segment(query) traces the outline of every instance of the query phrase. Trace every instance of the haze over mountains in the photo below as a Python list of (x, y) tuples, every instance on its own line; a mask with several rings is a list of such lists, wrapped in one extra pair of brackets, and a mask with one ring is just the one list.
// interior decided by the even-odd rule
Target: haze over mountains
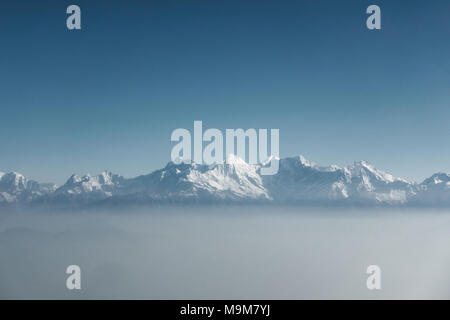
[(450, 206), (450, 175), (445, 173), (437, 173), (426, 179), (422, 183), (410, 182), (381, 171), (364, 161), (360, 161), (345, 167), (332, 166), (320, 167), (300, 156), (280, 159), (279, 170), (276, 175), (268, 176), (260, 175), (260, 166), (247, 164), (244, 160), (230, 154), (226, 163), (209, 166), (197, 164), (175, 164), (170, 162), (163, 168), (149, 174), (127, 179), (119, 175), (107, 172), (94, 176), (88, 174), (83, 176), (73, 175), (60, 188), (53, 184), (44, 184), (29, 180), (19, 173), (0, 173), (0, 205), (27, 205), (31, 206), (48, 205), (76, 207), (76, 206), (130, 204), (213, 204), (242, 203), (319, 205), (400, 205), (439, 206)]

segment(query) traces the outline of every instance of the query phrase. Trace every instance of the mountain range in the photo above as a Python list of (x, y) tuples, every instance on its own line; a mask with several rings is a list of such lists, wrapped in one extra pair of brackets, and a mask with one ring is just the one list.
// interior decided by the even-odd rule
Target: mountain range
[(130, 204), (222, 204), (237, 203), (319, 205), (406, 205), (429, 206), (450, 206), (450, 174), (437, 173), (426, 179), (421, 183), (411, 182), (391, 175), (375, 168), (367, 162), (360, 161), (344, 167), (334, 166), (320, 167), (301, 156), (279, 159), (279, 170), (277, 174), (269, 176), (260, 174), (261, 166), (249, 164), (234, 155), (228, 155), (226, 163), (213, 165), (191, 164), (177, 164), (170, 162), (163, 168), (146, 175), (130, 178), (126, 178), (106, 171), (98, 175), (72, 175), (63, 186), (59, 186), (49, 183), (41, 183), (31, 180), (16, 172), (8, 173), (0, 173), (0, 204), (9, 206), (20, 205), (80, 206)]

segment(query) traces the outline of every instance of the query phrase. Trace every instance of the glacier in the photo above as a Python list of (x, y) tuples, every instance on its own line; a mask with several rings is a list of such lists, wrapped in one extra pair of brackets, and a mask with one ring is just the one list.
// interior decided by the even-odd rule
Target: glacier
[(73, 206), (148, 204), (279, 204), (306, 205), (377, 205), (400, 206), (412, 205), (417, 206), (450, 206), (450, 174), (437, 173), (419, 183), (395, 177), (378, 169), (363, 160), (344, 167), (334, 166), (319, 166), (301, 156), (291, 157), (279, 159), (279, 170), (277, 174), (269, 176), (259, 174), (263, 165), (251, 165), (238, 157), (230, 154), (225, 163), (210, 165), (193, 163), (189, 164), (169, 162), (165, 167), (148, 174), (132, 178), (128, 178), (106, 171), (98, 175), (72, 175), (61, 187), (51, 183), (40, 183), (28, 179), (19, 173), (0, 173), (0, 205), (5, 206)]

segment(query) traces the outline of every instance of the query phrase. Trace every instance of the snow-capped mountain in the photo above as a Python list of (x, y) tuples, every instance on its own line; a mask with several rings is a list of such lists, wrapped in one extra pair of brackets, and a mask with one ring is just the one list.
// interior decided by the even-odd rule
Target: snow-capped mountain
[(272, 176), (264, 176), (265, 182), (264, 184), (272, 198), (280, 202), (296, 203), (301, 202), (322, 202), (326, 201), (362, 203), (405, 203), (408, 197), (414, 195), (415, 185), (403, 179), (395, 178), (391, 175), (377, 169), (362, 160), (344, 168), (333, 165), (325, 167), (320, 167), (307, 160), (303, 156), (280, 159), (280, 167), (278, 173)]
[(302, 156), (279, 159), (279, 172), (273, 176), (260, 174), (261, 166), (248, 164), (238, 157), (230, 155), (225, 163), (208, 166), (197, 164), (177, 164), (170, 162), (163, 168), (146, 175), (128, 179), (110, 172), (104, 172), (95, 176), (89, 174), (82, 176), (72, 175), (65, 184), (57, 188), (51, 184), (40, 184), (34, 181), (30, 181), (18, 173), (0, 174), (0, 203), (15, 203), (81, 205), (98, 204), (139, 203), (262, 203), (291, 204), (314, 204), (325, 205), (334, 204), (371, 205), (375, 204), (396, 205), (450, 205), (450, 175), (442, 173), (435, 174), (421, 183), (411, 182), (391, 175), (375, 168), (367, 162), (360, 161), (348, 166), (340, 167), (335, 165), (322, 167), (307, 160)]
[(396, 178), (389, 174), (375, 168), (371, 165), (363, 161), (359, 161), (350, 166), (344, 168), (348, 183), (347, 187), (349, 191), (350, 197), (356, 198), (362, 203), (369, 201), (377, 203), (400, 204), (406, 203), (410, 197), (416, 196), (417, 188), (416, 184), (401, 178)]
[(236, 156), (230, 155), (225, 164), (219, 164), (211, 166), (195, 164), (176, 164), (169, 162), (165, 168), (155, 171), (151, 174), (137, 177), (133, 179), (129, 179), (118, 189), (114, 201), (118, 198), (124, 198), (129, 201), (134, 198), (139, 201), (146, 200), (174, 202), (205, 202), (269, 200), (270, 198), (267, 191), (263, 185), (261, 176), (257, 172), (259, 168), (248, 164), (244, 161)]
[(126, 180), (121, 176), (105, 171), (100, 174), (95, 176), (88, 174), (83, 176), (79, 176), (75, 174), (70, 177), (65, 184), (55, 190), (53, 193), (48, 195), (41, 200), (52, 203), (67, 203), (65, 202), (84, 204), (99, 201), (113, 196), (124, 182)]
[(0, 172), (0, 203), (19, 203), (30, 202), (43, 196), (50, 194), (55, 191), (56, 187), (54, 184), (41, 184), (33, 180), (29, 180), (19, 173), (15, 172), (7, 173)]
[(413, 199), (411, 199), (413, 203), (424, 205), (446, 206), (450, 205), (450, 174), (442, 173), (436, 173), (422, 182), (419, 187), (419, 191), (417, 197)]
[(342, 169), (334, 166), (326, 167), (319, 167), (307, 160), (303, 156), (279, 159), (279, 169), (277, 174), (269, 176), (264, 176), (264, 185), (273, 200), (281, 203), (312, 202), (327, 200), (336, 200), (348, 198), (348, 193), (343, 183), (346, 179)]

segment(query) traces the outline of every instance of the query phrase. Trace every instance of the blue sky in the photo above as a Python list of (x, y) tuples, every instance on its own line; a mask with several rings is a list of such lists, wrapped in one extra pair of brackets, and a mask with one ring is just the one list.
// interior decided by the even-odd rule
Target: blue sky
[[(345, 165), (357, 160), (365, 160), (392, 174), (418, 181), (438, 171), (450, 172), (450, 1), (252, 1), (248, 0), (112, 1), (19, 1), (3, 4), (0, 13), (0, 103), (1, 125), (0, 171), (18, 171), (33, 179), (62, 183), (73, 173), (96, 173), (106, 169), (129, 177), (150, 172), (163, 166), (170, 160), (170, 133), (177, 128), (193, 129), (193, 120), (202, 120), (204, 128), (280, 128), (280, 156), (304, 155), (316, 163)], [(82, 9), (82, 31), (66, 30), (66, 6), (77, 3)], [(366, 9), (371, 3), (381, 6), (382, 30), (370, 31), (365, 27)]]

